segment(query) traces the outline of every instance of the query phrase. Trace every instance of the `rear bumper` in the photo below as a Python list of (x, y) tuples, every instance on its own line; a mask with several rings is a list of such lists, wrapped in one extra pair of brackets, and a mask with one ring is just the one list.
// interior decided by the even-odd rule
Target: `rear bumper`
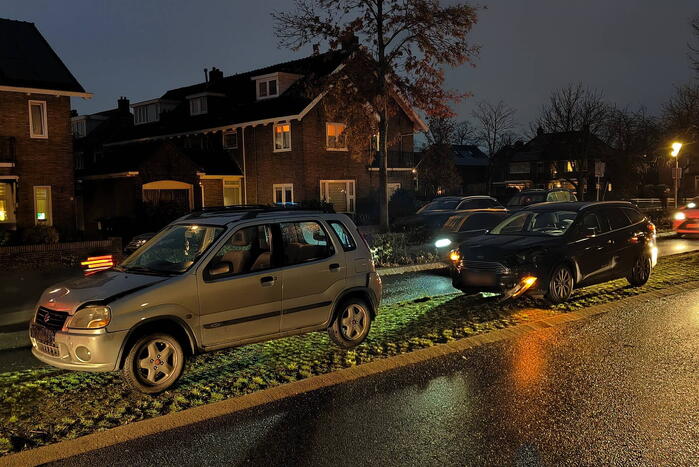
[[(52, 366), (63, 369), (98, 372), (114, 371), (118, 369), (120, 349), (128, 331), (110, 332), (105, 332), (98, 334), (88, 334), (66, 331), (58, 331), (55, 335), (55, 345), (52, 350), (31, 336), (32, 354), (41, 361)], [(85, 358), (87, 354), (90, 358)], [(83, 357), (82, 361), (79, 355)]]
[(381, 278), (377, 272), (374, 271), (369, 273), (368, 282), (368, 287), (371, 293), (372, 299), (374, 309), (377, 313), (381, 302), (383, 288)]

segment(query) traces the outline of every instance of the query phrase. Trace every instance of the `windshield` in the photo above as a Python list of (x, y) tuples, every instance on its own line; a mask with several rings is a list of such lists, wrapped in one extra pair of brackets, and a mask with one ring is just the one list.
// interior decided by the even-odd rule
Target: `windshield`
[(546, 201), (546, 193), (531, 193), (529, 194), (518, 194), (513, 196), (509, 201), (507, 205), (510, 206), (527, 206), (532, 204), (539, 203)]
[(140, 249), (126, 259), (115, 269), (123, 271), (150, 274), (177, 274), (187, 271), (220, 235), (224, 231), (223, 227), (192, 225), (173, 225), (160, 232)]
[(423, 207), (418, 211), (419, 213), (426, 212), (441, 210), (455, 210), (458, 205), (460, 201), (459, 199), (448, 199), (444, 200), (435, 200), (429, 203)]
[(506, 219), (492, 229), (491, 234), (514, 235), (542, 235), (559, 236), (564, 234), (576, 218), (578, 212), (553, 210), (551, 211), (526, 211), (518, 213)]

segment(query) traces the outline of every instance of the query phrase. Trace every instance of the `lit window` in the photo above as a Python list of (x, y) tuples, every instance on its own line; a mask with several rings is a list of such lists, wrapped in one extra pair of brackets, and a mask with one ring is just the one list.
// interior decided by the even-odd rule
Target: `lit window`
[(573, 172), (573, 166), (571, 162), (572, 161), (566, 161), (565, 166), (565, 171), (568, 172)]
[(52, 211), (51, 188), (50, 186), (34, 186), (34, 193), (35, 217), (35, 224), (52, 225)]
[(274, 184), (273, 186), (274, 204), (285, 204), (294, 202), (293, 195), (293, 184)]
[(257, 95), (258, 99), (262, 98), (273, 97), (278, 96), (278, 91), (277, 80), (275, 77), (274, 79), (258, 80), (257, 91)]
[(30, 132), (31, 138), (48, 138), (47, 124), (46, 102), (42, 101), (29, 101)]
[(207, 101), (206, 96), (197, 97), (189, 99), (190, 107), (190, 115), (194, 116), (197, 115), (206, 114), (208, 109), (207, 108)]
[(236, 149), (238, 146), (237, 130), (230, 130), (232, 131), (227, 131), (223, 133), (223, 147), (227, 149)]
[(275, 124), (273, 128), (274, 128), (274, 152), (291, 151), (291, 128), (290, 123), (285, 123), (281, 124)]
[(0, 223), (14, 223), (14, 196), (13, 187), (10, 183), (0, 182)]
[(347, 150), (346, 131), (346, 125), (338, 123), (326, 123), (326, 146), (328, 150)]

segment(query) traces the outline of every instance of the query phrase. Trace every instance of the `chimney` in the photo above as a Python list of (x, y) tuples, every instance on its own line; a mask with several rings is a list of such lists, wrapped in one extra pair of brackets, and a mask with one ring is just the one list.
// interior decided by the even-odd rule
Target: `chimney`
[(219, 69), (213, 66), (209, 73), (209, 81), (211, 82), (215, 82), (223, 78), (223, 72)]
[(78, 113), (76, 109), (71, 109), (70, 112), (70, 117), (77, 117), (78, 115)]
[(118, 104), (118, 109), (119, 113), (129, 113), (130, 111), (130, 100), (123, 96), (120, 96), (117, 102)]
[(346, 31), (340, 39), (342, 50), (352, 50), (357, 48), (359, 43), (359, 39), (354, 33), (350, 31)]
[(320, 54), (320, 48), (319, 44), (315, 43), (317, 44), (313, 44), (313, 55), (316, 56)]
[(208, 84), (209, 79), (209, 75), (208, 70), (207, 68), (204, 68), (205, 79), (205, 83), (206, 81)]

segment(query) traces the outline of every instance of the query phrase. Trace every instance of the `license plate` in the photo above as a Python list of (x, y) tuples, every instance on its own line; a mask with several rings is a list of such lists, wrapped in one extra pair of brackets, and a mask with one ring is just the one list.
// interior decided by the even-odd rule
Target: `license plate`
[(49, 329), (38, 325), (34, 323), (31, 323), (30, 328), (30, 336), (40, 342), (44, 344), (51, 345), (55, 345), (55, 331)]
[(484, 273), (470, 272), (466, 272), (464, 279), (465, 283), (469, 285), (478, 286), (496, 286), (496, 278), (494, 273)]

